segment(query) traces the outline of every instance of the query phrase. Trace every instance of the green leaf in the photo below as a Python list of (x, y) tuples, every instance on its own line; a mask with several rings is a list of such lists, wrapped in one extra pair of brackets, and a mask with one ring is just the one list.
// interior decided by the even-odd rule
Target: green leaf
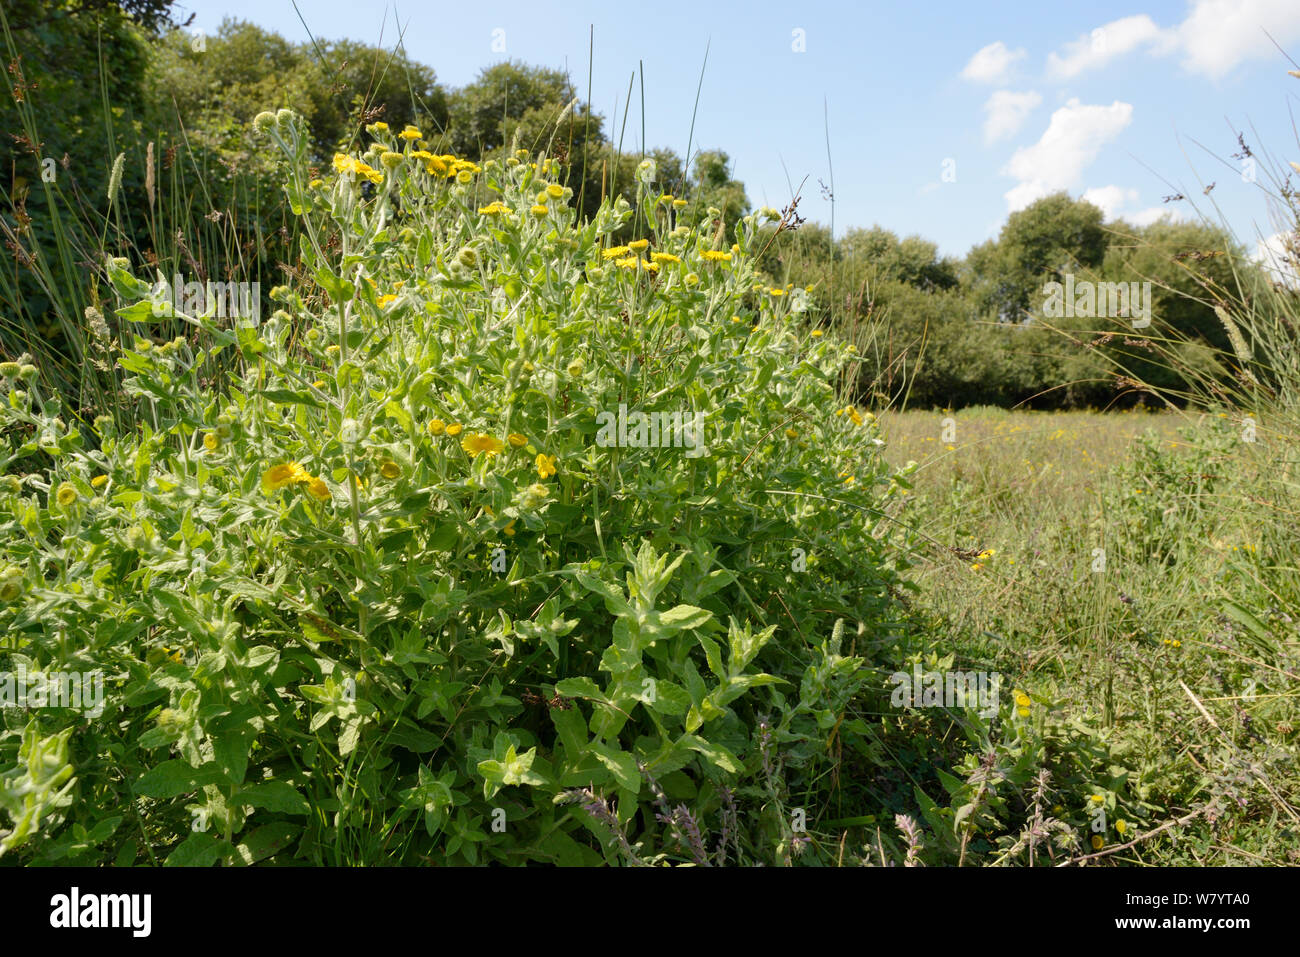
[(256, 829), (246, 836), (234, 849), (238, 861), (243, 864), (250, 865), (280, 852), (292, 842), (302, 830), (300, 825), (289, 822), (273, 822)]
[(134, 789), (137, 794), (158, 799), (170, 798), (192, 792), (206, 785), (226, 782), (224, 776), (217, 765), (210, 762), (197, 769), (182, 760), (168, 760), (147, 771), (137, 782)]
[(621, 787), (635, 794), (639, 792), (641, 781), (640, 773), (634, 756), (621, 750), (613, 748), (593, 740), (587, 745), (591, 751), (605, 767), (610, 770)]
[(310, 804), (295, 788), (284, 782), (271, 781), (245, 786), (235, 793), (232, 799), (232, 803), (279, 813), (305, 815), (310, 813)]
[(192, 833), (170, 853), (163, 865), (170, 867), (209, 867), (222, 856), (222, 843), (213, 835), (205, 833)]

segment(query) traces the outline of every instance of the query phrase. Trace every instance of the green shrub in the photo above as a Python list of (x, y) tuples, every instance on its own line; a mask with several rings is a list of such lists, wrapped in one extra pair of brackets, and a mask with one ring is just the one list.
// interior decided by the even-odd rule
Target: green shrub
[[(66, 425), (61, 399), (23, 377), (3, 381), (0, 507), (5, 573), (0, 670), (104, 675), (103, 713), (4, 709), (0, 745), (1, 803), (14, 823), (0, 847), (21, 862), (210, 862), (425, 863), (835, 859), (811, 835), (829, 811), (831, 743), (876, 654), (897, 634), (894, 593), (906, 563), (879, 511), (907, 482), (882, 460), (875, 420), (841, 404), (832, 385), (852, 349), (806, 335), (790, 317), (802, 301), (757, 284), (750, 257), (756, 222), (743, 219), (733, 248), (710, 250), (715, 231), (676, 225), (674, 208), (648, 186), (580, 224), (552, 161), (527, 155), (484, 165), (419, 152), (397, 129), (370, 128), (379, 145), (360, 158), (339, 156), (326, 180), (309, 180), (305, 125), (286, 110), (255, 123), (286, 155), (286, 196), (302, 217), (302, 273), (315, 281), (270, 292), (279, 309), (262, 324), (172, 312), (121, 259), (107, 267), (125, 345), (116, 359), (136, 426), (120, 430), (105, 416), (88, 432)], [(683, 426), (650, 448), (607, 443), (618, 411), (683, 413)], [(160, 344), (146, 335), (158, 316), (184, 321), (191, 334)], [(641, 239), (618, 251), (604, 245), (625, 224)]]

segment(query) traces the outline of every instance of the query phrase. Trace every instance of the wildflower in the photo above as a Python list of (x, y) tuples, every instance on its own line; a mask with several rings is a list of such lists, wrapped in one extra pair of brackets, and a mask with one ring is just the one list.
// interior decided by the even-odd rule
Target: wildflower
[(786, 295), (786, 290), (779, 288), (770, 288), (768, 291), (771, 296), (776, 297), (781, 297)]
[(692, 286), (698, 284), (699, 278), (697, 274), (693, 272), (691, 272), (684, 277), (684, 281), (688, 286)]
[(626, 255), (630, 250), (630, 246), (618, 246), (611, 247), (602, 251), (602, 256), (605, 260), (616, 259), (620, 258)]
[(394, 480), (401, 476), (402, 469), (397, 463), (390, 460), (385, 460), (380, 467), (380, 473), (385, 479)]
[(585, 364), (582, 358), (576, 358), (568, 364), (567, 371), (570, 376), (576, 378), (582, 375), (585, 368)]
[(1091, 800), (1095, 803), (1099, 804), (1104, 802), (1104, 797), (1100, 794), (1091, 794)]
[(383, 174), (371, 167), (363, 161), (342, 154), (336, 153), (333, 159), (333, 167), (337, 172), (365, 178), (376, 184), (382, 182)]
[(91, 479), (90, 484), (95, 488), (102, 488), (108, 481), (108, 475), (97, 475)]
[(378, 305), (382, 308), (399, 298), (393, 294), (386, 294), (378, 298)]
[(204, 436), (203, 442), (204, 448), (211, 452), (218, 449), (220, 442), (218, 436), (214, 433), (209, 433)]
[(79, 498), (78, 492), (72, 484), (64, 482), (59, 486), (56, 495), (56, 499), (59, 506), (67, 508), (74, 504)]
[(819, 329), (813, 329), (810, 334), (813, 337), (821, 337), (823, 334), (823, 330)]
[(732, 253), (718, 250), (705, 250), (701, 252), (701, 257), (707, 261), (714, 262), (730, 262), (732, 258)]
[(382, 121), (378, 121), (372, 125), (371, 129), (377, 132), (385, 132), (389, 129), (388, 124)]
[(511, 433), (507, 436), (507, 440), (511, 446), (518, 448), (522, 447), (527, 444), (527, 437), (519, 433)]
[(472, 182), (472, 173), (466, 169), (461, 169), (456, 174), (456, 179), (458, 183), (464, 185)]
[(673, 254), (658, 252), (654, 252), (651, 256), (652, 261), (658, 263), (680, 263), (681, 259)]
[(325, 388), (326, 384), (325, 380), (315, 380), (313, 383), (313, 387), (318, 389)]
[(557, 470), (557, 460), (555, 456), (550, 456), (540, 453), (536, 456), (535, 463), (538, 474), (543, 479), (556, 474)]
[(683, 208), (687, 205), (687, 201), (683, 199), (673, 199), (672, 204), (675, 209), (679, 209)]
[(1032, 704), (1031, 700), (1026, 693), (1020, 690), (1015, 690), (1013, 693), (1013, 697), (1018, 707), (1027, 708)]
[(7, 361), (0, 363), (0, 377), (8, 379), (17, 379), (21, 370), (21, 366), (18, 362)]
[(617, 260), (615, 264), (616, 266), (627, 269), (636, 269), (640, 261), (638, 257), (634, 256), (629, 256)]
[(547, 186), (545, 191), (551, 198), (558, 199), (563, 197), (564, 189), (561, 185), (552, 183)]
[(1026, 707), (1022, 707), (1017, 709), (1018, 716), (1023, 718), (1030, 716), (1030, 709)]
[(638, 239), (632, 241), (627, 244), (630, 250), (637, 250), (637, 251), (645, 249), (649, 246), (649, 241), (645, 239)]
[(333, 355), (337, 354), (341, 350), (337, 344), (331, 344), (326, 347), (325, 352), (328, 354)]
[(1101, 850), (1104, 845), (1104, 840), (1100, 835), (1094, 834), (1091, 838), (1091, 845), (1094, 850)]
[(550, 491), (547, 486), (537, 483), (533, 483), (527, 489), (521, 501), (522, 507), (529, 510), (534, 509), (541, 505), (550, 495)]
[(309, 482), (311, 477), (297, 462), (289, 462), (274, 465), (265, 472), (262, 479), (262, 485), (265, 491), (276, 491), (287, 486)]
[(785, 434), (789, 439), (794, 439), (798, 437), (798, 432), (793, 427), (789, 427), (785, 430)]
[(512, 536), (516, 533), (514, 528), (516, 520), (512, 519), (503, 530), (503, 533), (508, 536)]
[(1181, 647), (1181, 641), (1175, 638), (1172, 642), (1172, 647), (1176, 649)]
[(479, 214), (486, 215), (497, 215), (508, 214), (513, 211), (498, 201), (494, 201), (487, 206), (478, 209)]
[(394, 170), (401, 165), (403, 158), (402, 154), (390, 151), (383, 151), (380, 155), (380, 159), (381, 165), (390, 170)]
[(408, 124), (398, 136), (409, 141), (419, 139), (423, 136), (418, 128)]
[(458, 423), (447, 425), (445, 432), (450, 437), (455, 437), (461, 433), (463, 429), (462, 425)]
[(1127, 822), (1122, 819), (1116, 820), (1115, 827), (1117, 833), (1123, 836), (1127, 829)]
[(530, 207), (530, 213), (537, 218), (543, 218), (548, 215), (549, 211), (547, 206), (541, 204), (537, 204)]
[(504, 447), (504, 443), (492, 436), (484, 434), (470, 433), (465, 436), (461, 443), (462, 448), (469, 454), (471, 458), (476, 458), (478, 454), (484, 453), (490, 457), (496, 456)]
[(975, 563), (971, 565), (971, 570), (975, 571), (979, 571), (983, 569), (984, 565), (981, 563)]
[(320, 477), (312, 477), (307, 484), (307, 492), (317, 499), (323, 501), (328, 501), (333, 497), (326, 483)]

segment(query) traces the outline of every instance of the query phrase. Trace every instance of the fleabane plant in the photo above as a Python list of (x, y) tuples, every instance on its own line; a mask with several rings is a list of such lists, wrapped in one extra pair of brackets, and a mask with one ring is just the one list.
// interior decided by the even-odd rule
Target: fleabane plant
[[(305, 226), (295, 280), (270, 292), (277, 309), (262, 325), (180, 314), (192, 333), (166, 344), (149, 339), (149, 322), (174, 313), (124, 259), (105, 265), (118, 305), (121, 385), (135, 422), (81, 424), (31, 377), (6, 374), (0, 423), (3, 670), (103, 672), (106, 687), (100, 716), (47, 708), (3, 710), (1, 852), (39, 861), (208, 863), (298, 859), (324, 863), (716, 862), (724, 855), (818, 859), (817, 822), (835, 815), (823, 798), (832, 737), (855, 734), (844, 713), (893, 631), (903, 554), (886, 511), (908, 476), (885, 465), (875, 419), (838, 398), (836, 382), (852, 351), (801, 326), (806, 294), (773, 288), (753, 268), (758, 229), (750, 216), (727, 238), (720, 222), (640, 178), (637, 204), (607, 201), (591, 222), (580, 222), (560, 163), (524, 152), (478, 163), (436, 152), (417, 129), (370, 125), (365, 152), (338, 155), (318, 177), (308, 169), (303, 121), (283, 110), (254, 121), (268, 148), (283, 152), (288, 201)], [(809, 796), (800, 816), (778, 810), (794, 791)], [(702, 839), (734, 819), (722, 846)]]

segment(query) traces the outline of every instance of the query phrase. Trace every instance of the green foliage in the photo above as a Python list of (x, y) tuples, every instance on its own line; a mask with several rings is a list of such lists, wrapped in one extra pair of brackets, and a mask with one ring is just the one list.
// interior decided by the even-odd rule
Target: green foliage
[[(879, 511), (906, 479), (882, 461), (874, 420), (840, 409), (833, 382), (850, 352), (831, 341), (801, 346), (785, 300), (751, 293), (756, 220), (743, 219), (731, 261), (706, 261), (714, 230), (680, 225), (637, 190), (650, 249), (603, 253), (635, 209), (607, 200), (592, 223), (579, 221), (557, 162), (457, 163), (449, 179), (392, 130), (374, 129), (380, 147), (312, 186), (306, 120), (267, 113), (255, 122), (286, 155), (286, 196), (302, 211), (304, 280), (275, 291), (281, 309), (259, 327), (196, 313), (177, 316), (191, 335), (156, 345), (149, 287), (118, 260), (103, 278), (116, 296), (125, 345), (114, 354), (133, 424), (67, 425), (64, 404), (37, 381), (6, 379), (2, 497), (5, 664), (43, 673), (103, 671), (103, 715), (5, 709), (0, 764), (7, 781), (25, 781), (35, 743), (62, 733), (71, 773), (35, 790), (5, 783), (14, 830), (5, 849), (21, 861), (112, 862), (564, 862), (700, 860), (693, 832), (743, 808), (732, 839), (755, 860), (790, 860), (805, 853), (802, 823), (764, 813), (769, 794), (794, 795), (811, 831), (829, 811), (827, 734), (856, 739), (840, 722), (865, 673), (865, 649), (887, 647), (900, 626), (893, 597), (906, 563)], [(602, 416), (620, 409), (698, 414), (694, 430), (651, 447), (601, 440)]]

